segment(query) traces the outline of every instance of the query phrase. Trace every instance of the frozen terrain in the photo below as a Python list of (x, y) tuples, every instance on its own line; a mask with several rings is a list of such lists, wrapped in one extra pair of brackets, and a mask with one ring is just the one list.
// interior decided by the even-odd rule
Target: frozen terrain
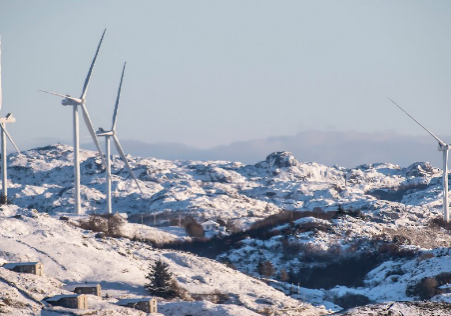
[(5, 286), (5, 282), (10, 286), (2, 289), (3, 297), (11, 297), (3, 307), (4, 311), (15, 315), (15, 309), (20, 309), (24, 315), (33, 315), (43, 307), (41, 302), (44, 297), (68, 293), (63, 288), (63, 284), (81, 283), (85, 282), (101, 284), (104, 297), (100, 299), (90, 295), (89, 300), (90, 311), (102, 309), (104, 313), (109, 309), (129, 315), (139, 314), (139, 312), (126, 308), (119, 308), (113, 304), (120, 298), (139, 297), (147, 296), (143, 286), (146, 282), (145, 276), (148, 272), (149, 263), (159, 259), (169, 264), (170, 268), (183, 288), (194, 294), (209, 294), (215, 292), (225, 293), (231, 297), (229, 306), (220, 306), (207, 302), (162, 302), (161, 309), (165, 315), (184, 315), (181, 310), (186, 314), (207, 315), (253, 315), (267, 307), (278, 309), (293, 310), (293, 315), (297, 315), (300, 309), (307, 315), (318, 315), (324, 312), (287, 296), (264, 283), (212, 260), (181, 252), (154, 250), (150, 246), (124, 238), (95, 238), (95, 233), (82, 230), (65, 221), (53, 218), (46, 214), (39, 213), (14, 206), (3, 206), (0, 216), (1, 245), (0, 262), (37, 261), (44, 263), (45, 276), (41, 277), (27, 274), (19, 274), (0, 267), (0, 285)]
[[(133, 314), (139, 312), (117, 307), (114, 303), (120, 298), (146, 295), (143, 287), (149, 263), (159, 258), (168, 263), (181, 286), (192, 294), (208, 295), (219, 292), (229, 295), (226, 304), (218, 304), (208, 301), (161, 301), (158, 308), (166, 315), (253, 315), (272, 312), (281, 315), (318, 315), (342, 310), (347, 304), (344, 298), (351, 296), (364, 299), (364, 304), (379, 303), (348, 312), (357, 315), (365, 310), (385, 308), (394, 301), (407, 302), (394, 304), (391, 310), (414, 316), (422, 307), (413, 303), (421, 297), (407, 291), (423, 280), (451, 272), (451, 258), (449, 252), (451, 238), (449, 230), (434, 225), (431, 220), (440, 217), (442, 204), (441, 171), (427, 163), (416, 163), (405, 168), (387, 163), (358, 166), (350, 169), (299, 162), (291, 153), (281, 152), (268, 155), (265, 160), (254, 165), (223, 161), (170, 161), (151, 158), (128, 157), (144, 191), (143, 196), (129, 178), (123, 162), (115, 155), (112, 165), (114, 198), (113, 210), (128, 215), (129, 223), (123, 228), (125, 238), (95, 238), (96, 233), (80, 229), (74, 225), (82, 217), (73, 215), (73, 189), (72, 148), (64, 145), (54, 145), (8, 156), (9, 174), (9, 197), (14, 204), (2, 207), (0, 214), (0, 263), (12, 261), (40, 261), (44, 263), (45, 277), (35, 277), (34, 289), (27, 280), (33, 276), (12, 273), (0, 267), (0, 290), (3, 297), (12, 297), (4, 307), (0, 297), (0, 310), (27, 315), (49, 308), (41, 305), (45, 296), (63, 292), (64, 284), (83, 282), (100, 282), (107, 297), (89, 300), (94, 308)], [(170, 222), (189, 215), (201, 222), (208, 219), (224, 221), (241, 230), (252, 228), (254, 224), (284, 210), (294, 212), (296, 218), (249, 234), (228, 246), (216, 257), (210, 259), (163, 247), (158, 249), (136, 240), (144, 238), (162, 244), (177, 240), (189, 240), (182, 228), (170, 227)], [(85, 213), (103, 213), (105, 208), (105, 173), (95, 152), (82, 151), (82, 200)], [(367, 265), (353, 282), (333, 276), (324, 281), (324, 267), (342, 269), (348, 263), (357, 267)], [(435, 292), (427, 308), (446, 309), (451, 294)], [(275, 269), (271, 276), (261, 275), (256, 266), (263, 261), (269, 261)], [(340, 206), (346, 211), (339, 216), (334, 214)], [(289, 273), (288, 279), (281, 276), (283, 270)], [(61, 215), (69, 216), (70, 220), (59, 220)]]

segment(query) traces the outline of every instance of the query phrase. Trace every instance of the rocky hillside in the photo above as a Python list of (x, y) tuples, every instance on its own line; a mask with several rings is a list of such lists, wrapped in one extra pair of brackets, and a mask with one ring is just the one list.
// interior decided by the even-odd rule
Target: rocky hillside
[[(73, 190), (72, 147), (55, 145), (9, 156), (9, 197), (14, 205), (2, 207), (0, 223), (0, 261), (43, 261), (51, 280), (44, 280), (43, 292), (58, 292), (62, 283), (100, 281), (110, 297), (97, 302), (114, 309), (115, 299), (132, 295), (145, 295), (142, 286), (149, 261), (160, 258), (170, 265), (182, 287), (192, 294), (207, 294), (220, 291), (228, 295), (227, 304), (216, 304), (209, 301), (185, 302), (167, 301), (160, 304), (165, 315), (193, 314), (200, 315), (250, 315), (273, 312), (283, 315), (314, 315), (333, 312), (360, 305), (378, 309), (384, 302), (430, 300), (428, 307), (446, 308), (446, 303), (439, 305), (436, 301), (451, 302), (451, 296), (439, 287), (451, 281), (449, 248), (451, 241), (450, 228), (439, 220), (442, 206), (441, 171), (427, 163), (416, 163), (405, 168), (387, 163), (360, 166), (350, 169), (300, 162), (289, 152), (275, 152), (254, 165), (223, 161), (172, 161), (128, 156), (144, 192), (143, 196), (129, 178), (123, 162), (115, 156), (113, 160), (113, 207), (116, 212), (127, 213), (130, 222), (125, 228), (127, 238), (95, 239), (95, 233), (77, 228), (76, 223), (81, 218), (73, 215)], [(102, 213), (105, 208), (105, 173), (95, 152), (82, 151), (82, 204), (87, 214)], [(175, 220), (192, 216), (199, 222), (210, 219), (224, 222), (235, 229), (221, 239), (191, 240), (177, 230), (164, 228)], [(26, 286), (12, 291), (19, 303), (28, 302), (32, 308), (43, 309), (38, 304), (42, 299), (38, 295), (35, 304), (21, 294)], [(136, 236), (157, 242), (159, 249), (131, 238)], [(418, 307), (406, 303), (398, 308), (415, 311)], [(61, 214), (68, 215), (69, 221), (58, 220)]]
[[(114, 156), (112, 165), (114, 201), (114, 209), (119, 212), (135, 213), (146, 212), (160, 214), (181, 212), (199, 217), (240, 220), (244, 225), (284, 210), (303, 211), (319, 207), (326, 210), (335, 209), (340, 204), (357, 209), (378, 209), (383, 205), (395, 205), (412, 208), (426, 206), (430, 212), (438, 214), (441, 205), (440, 194), (440, 181), (441, 171), (426, 163), (417, 163), (405, 168), (390, 164), (361, 165), (349, 170), (336, 166), (330, 167), (313, 163), (301, 163), (289, 152), (279, 152), (268, 155), (265, 160), (254, 165), (244, 165), (240, 163), (221, 161), (170, 161), (151, 158), (128, 157), (144, 191), (142, 196), (118, 156)], [(73, 180), (73, 148), (61, 144), (27, 151), (23, 155), (13, 154), (8, 156), (10, 197), (16, 205), (26, 208), (33, 208), (49, 213), (72, 212)], [(82, 151), (81, 160), (83, 206), (86, 212), (102, 212), (105, 208), (104, 172), (99, 157), (92, 151)]]

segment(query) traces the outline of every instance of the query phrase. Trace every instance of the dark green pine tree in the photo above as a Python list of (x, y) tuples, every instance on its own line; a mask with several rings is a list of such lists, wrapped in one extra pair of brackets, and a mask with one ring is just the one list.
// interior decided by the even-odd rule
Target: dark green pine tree
[(172, 274), (173, 273), (169, 272), (168, 265), (159, 259), (154, 264), (150, 266), (150, 271), (146, 278), (150, 282), (144, 286), (147, 291), (151, 294), (165, 298), (173, 298), (177, 296), (177, 287), (174, 280), (172, 278)]

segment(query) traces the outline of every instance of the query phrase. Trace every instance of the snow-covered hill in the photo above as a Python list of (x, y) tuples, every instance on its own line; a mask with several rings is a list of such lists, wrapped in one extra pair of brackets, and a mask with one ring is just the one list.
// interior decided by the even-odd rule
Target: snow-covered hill
[(185, 315), (177, 312), (181, 310), (186, 314), (209, 315), (231, 315), (254, 315), (265, 308), (293, 310), (293, 315), (298, 315), (297, 310), (302, 310), (308, 315), (319, 315), (321, 310), (299, 302), (274, 289), (263, 282), (226, 267), (218, 262), (183, 252), (155, 250), (146, 244), (122, 238), (95, 238), (95, 233), (82, 230), (65, 221), (59, 220), (48, 215), (20, 208), (16, 206), (3, 206), (0, 216), (0, 262), (38, 261), (43, 263), (45, 276), (41, 277), (32, 275), (15, 273), (0, 267), (0, 281), (7, 280), (10, 286), (2, 291), (12, 297), (5, 309), (14, 311), (15, 306), (28, 306), (23, 315), (36, 315), (35, 311), (43, 307), (40, 303), (44, 297), (65, 293), (63, 284), (90, 282), (100, 283), (105, 296), (102, 300), (89, 295), (89, 304), (94, 309), (122, 309), (113, 304), (120, 298), (147, 296), (143, 286), (146, 282), (145, 276), (148, 272), (150, 263), (159, 259), (169, 264), (169, 268), (175, 275), (180, 285), (192, 294), (208, 294), (219, 292), (230, 296), (230, 305), (220, 306), (206, 302), (161, 302), (159, 310), (166, 315)]
[[(169, 249), (154, 249), (147, 244), (125, 238), (95, 239), (95, 233), (82, 230), (71, 224), (78, 216), (70, 216), (70, 221), (59, 221), (59, 215), (73, 213), (73, 189), (72, 148), (62, 144), (28, 151), (21, 155), (13, 154), (8, 157), (9, 171), (9, 197), (15, 205), (3, 206), (0, 212), (0, 261), (43, 261), (47, 277), (36, 279), (36, 295), (26, 283), (26, 278), (14, 281), (17, 287), (0, 283), (2, 293), (10, 292), (19, 307), (28, 303), (30, 316), (32, 310), (41, 310), (42, 295), (61, 293), (61, 285), (77, 282), (100, 282), (108, 298), (93, 301), (93, 307), (106, 305), (105, 309), (120, 310), (114, 303), (118, 298), (146, 294), (143, 287), (149, 263), (160, 258), (170, 265), (182, 287), (194, 294), (207, 294), (219, 291), (230, 296), (227, 304), (215, 304), (207, 301), (191, 302), (160, 302), (160, 310), (166, 315), (253, 315), (273, 310), (282, 315), (316, 315), (326, 312), (321, 306), (316, 308), (300, 301), (326, 306), (331, 311), (341, 310), (340, 300), (348, 294), (365, 296), (370, 302), (409, 301), (417, 299), (414, 295), (408, 296), (406, 290), (424, 279), (448, 272), (451, 263), (448, 249), (451, 239), (449, 232), (431, 224), (431, 220), (441, 214), (441, 171), (426, 163), (417, 163), (405, 168), (386, 163), (360, 166), (350, 169), (300, 162), (289, 152), (272, 153), (263, 161), (253, 165), (222, 161), (171, 161), (128, 156), (144, 192), (143, 196), (129, 178), (123, 163), (117, 156), (113, 160), (113, 210), (128, 214), (131, 223), (127, 224), (125, 234), (131, 237), (143, 237), (162, 243), (186, 237), (178, 231), (169, 231), (140, 224), (159, 224), (190, 215), (200, 221), (209, 219), (233, 222), (235, 227), (247, 229), (260, 220), (287, 210), (306, 215), (267, 229), (265, 237), (251, 234), (223, 252), (215, 259), (236, 267), (246, 275), (216, 261)], [(374, 259), (360, 279), (351, 284), (341, 284), (339, 280), (323, 288), (315, 285), (295, 289), (280, 277), (282, 271), (291, 272), (290, 280), (305, 280), (303, 273), (314, 275), (332, 263), (338, 265), (347, 260), (353, 265), (369, 258)], [(92, 151), (82, 151), (82, 205), (87, 213), (101, 213), (105, 210), (104, 177), (100, 159)], [(275, 271), (266, 283), (261, 281), (256, 266), (263, 261), (270, 261)], [(329, 216), (341, 206), (349, 213), (337, 217)], [(0, 268), (0, 277), (8, 280), (15, 275)], [(434, 300), (451, 301), (447, 294), (439, 294)], [(19, 310), (13, 304), (4, 308)], [(37, 295), (35, 301), (26, 296)]]
[[(130, 179), (122, 161), (115, 155), (112, 163), (114, 202), (115, 211), (132, 213), (147, 212), (162, 214), (182, 212), (205, 218), (240, 219), (247, 224), (283, 210), (304, 210), (319, 207), (326, 209), (336, 209), (339, 203), (359, 208), (377, 204), (376, 196), (388, 197), (409, 206), (426, 206), (433, 212), (438, 212), (441, 202), (440, 177), (441, 171), (426, 163), (417, 163), (405, 168), (390, 164), (363, 165), (352, 169), (325, 166), (314, 163), (300, 163), (288, 151), (270, 154), (264, 161), (253, 165), (221, 161), (171, 161), (148, 158), (128, 157), (144, 191), (144, 197)], [(17, 206), (37, 209), (41, 212), (73, 212), (73, 148), (61, 144), (27, 151), (23, 155), (13, 154), (8, 156), (10, 197)], [(105, 173), (102, 168), (100, 159), (93, 151), (82, 151), (81, 157), (82, 186), (81, 190), (83, 206), (87, 212), (102, 212), (105, 208)]]

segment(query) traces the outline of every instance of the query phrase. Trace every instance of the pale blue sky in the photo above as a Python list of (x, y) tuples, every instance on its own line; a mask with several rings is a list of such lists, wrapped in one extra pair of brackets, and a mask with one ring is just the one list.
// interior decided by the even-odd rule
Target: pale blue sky
[[(241, 141), (284, 135), (294, 135), (302, 131), (350, 130), (370, 133), (390, 130), (406, 135), (423, 135), (423, 131), (385, 99), (389, 95), (439, 135), (450, 135), (451, 101), (451, 1), (248, 1), (83, 1), (12, 1), (0, 0), (0, 34), (2, 38), (3, 115), (12, 111), (18, 120), (10, 130), (19, 146), (27, 148), (47, 142), (72, 143), (72, 110), (61, 105), (59, 98), (38, 92), (42, 89), (79, 96), (91, 60), (103, 29), (108, 28), (87, 96), (87, 105), (95, 127), (109, 128), (122, 64), (128, 61), (118, 122), (118, 136), (124, 140), (136, 140), (149, 143), (170, 142), (205, 148)], [(82, 142), (89, 142), (88, 131), (82, 126)]]

